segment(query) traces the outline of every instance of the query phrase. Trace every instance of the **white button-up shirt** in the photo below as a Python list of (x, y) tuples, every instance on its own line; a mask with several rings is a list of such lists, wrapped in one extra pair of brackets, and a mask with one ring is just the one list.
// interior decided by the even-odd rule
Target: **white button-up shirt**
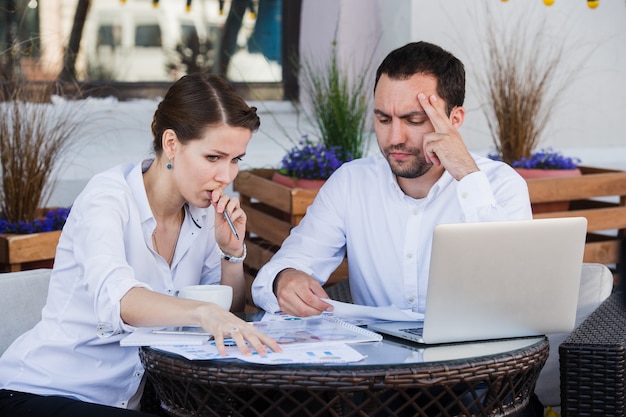
[(509, 165), (473, 155), (480, 170), (457, 181), (446, 171), (425, 198), (415, 199), (408, 196), (401, 190), (385, 159), (378, 155), (353, 161), (342, 165), (323, 186), (301, 222), (294, 228), (277, 253), (259, 272), (253, 283), (252, 293), (255, 304), (267, 311), (274, 312), (280, 309), (272, 289), (275, 276), (284, 268), (294, 268), (306, 272), (323, 284), (347, 254), (352, 297), (355, 303), (372, 306), (386, 306), (393, 304), (401, 308), (424, 312), (433, 232), (436, 224), (503, 220), (530, 219), (532, 215), (526, 182)]
[(220, 283), (221, 265), (214, 236), (214, 210), (188, 206), (171, 267), (153, 250), (151, 238), (156, 222), (149, 206), (142, 175), (152, 161), (144, 161), (143, 164), (118, 166), (95, 176), (75, 201), (59, 241), (46, 304), (42, 312), (42, 321), (15, 341), (0, 359), (0, 388), (45, 395), (58, 395), (72, 397), (80, 400), (125, 408), (133, 407), (144, 372), (136, 347), (120, 347), (119, 340), (135, 329), (125, 324), (120, 318), (120, 300), (132, 287), (145, 287), (161, 293), (174, 295), (177, 289), (187, 285)]

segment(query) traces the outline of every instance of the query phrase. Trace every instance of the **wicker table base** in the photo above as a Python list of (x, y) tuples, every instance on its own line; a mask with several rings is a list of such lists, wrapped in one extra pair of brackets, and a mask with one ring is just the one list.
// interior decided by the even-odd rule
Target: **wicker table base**
[(486, 357), (442, 362), (400, 364), (389, 366), (270, 366), (255, 365), (234, 361), (192, 361), (154, 349), (145, 347), (140, 350), (140, 356), (165, 410), (174, 416), (421, 416), (509, 416), (523, 409), (527, 404), (540, 371), (548, 355), (548, 341), (542, 337), (537, 343), (519, 350)]

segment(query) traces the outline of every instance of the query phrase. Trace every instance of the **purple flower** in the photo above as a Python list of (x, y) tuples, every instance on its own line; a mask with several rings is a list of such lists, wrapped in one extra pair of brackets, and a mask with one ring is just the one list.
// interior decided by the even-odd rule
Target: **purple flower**
[(0, 233), (13, 234), (28, 234), (51, 231), (60, 230), (62, 229), (69, 214), (71, 208), (58, 208), (46, 212), (43, 218), (36, 219), (32, 222), (19, 221), (14, 223), (10, 223), (3, 218), (0, 218)]
[[(543, 149), (531, 154), (530, 158), (523, 157), (510, 165), (516, 168), (531, 169), (576, 169), (581, 160), (579, 158), (563, 156), (560, 152), (556, 151), (551, 148)], [(494, 160), (500, 160), (499, 155), (495, 154), (489, 154), (488, 157)]]
[(329, 147), (322, 143), (313, 143), (304, 135), (300, 142), (285, 155), (281, 161), (279, 172), (285, 175), (305, 179), (327, 179), (340, 165), (354, 158), (349, 155), (342, 157), (344, 153), (339, 146)]

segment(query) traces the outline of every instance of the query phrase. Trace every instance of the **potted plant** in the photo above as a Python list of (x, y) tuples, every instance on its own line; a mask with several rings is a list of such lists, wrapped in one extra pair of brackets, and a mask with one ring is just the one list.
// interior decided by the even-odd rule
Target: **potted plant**
[(305, 135), (300, 142), (287, 153), (281, 161), (280, 167), (273, 176), (273, 180), (289, 187), (310, 188), (319, 188), (337, 168), (347, 161), (352, 159), (349, 153), (345, 152), (340, 146), (329, 146), (322, 142), (314, 143)]
[[(276, 178), (286, 184), (285, 176), (301, 179), (325, 180), (343, 163), (366, 155), (369, 143), (369, 138), (367, 130), (367, 122), (369, 114), (369, 95), (366, 87), (367, 69), (352, 74), (350, 70), (342, 68), (338, 59), (337, 42), (332, 41), (329, 61), (325, 63), (312, 59), (304, 60), (301, 66), (301, 85), (304, 98), (304, 113), (311, 126), (315, 129), (316, 140), (311, 139), (308, 134), (303, 135), (300, 141), (287, 151), (278, 168)], [(299, 188), (304, 184), (308, 187), (319, 187), (320, 182), (316, 185), (305, 181), (297, 183)]]
[(4, 218), (0, 218), (0, 234), (29, 234), (46, 232), (62, 230), (62, 229), (69, 214), (70, 208), (65, 208), (61, 207), (59, 208), (43, 209), (33, 221), (26, 221), (10, 222)]
[[(542, 178), (547, 176), (554, 177), (577, 176), (582, 175), (578, 165), (581, 159), (573, 157), (565, 157), (562, 153), (551, 148), (547, 148), (532, 152), (529, 158), (522, 157), (511, 164), (521, 176), (527, 179), (532, 178)], [(540, 171), (550, 170), (553, 173), (546, 175)]]
[(333, 41), (331, 49), (330, 59), (327, 63), (315, 64), (313, 59), (306, 60), (301, 67), (302, 71), (301, 84), (303, 92), (310, 102), (310, 111), (305, 113), (311, 124), (316, 127), (320, 142), (324, 144), (329, 148), (336, 148), (340, 153), (340, 160), (345, 161), (362, 157), (366, 154), (369, 143), (369, 137), (367, 130), (367, 123), (369, 115), (369, 105), (370, 99), (367, 87), (367, 81), (369, 74), (368, 65), (364, 66), (365, 70), (353, 72), (350, 68), (343, 69), (338, 59), (337, 42)]
[(17, 270), (31, 267), (42, 267), (41, 261), (46, 261), (45, 266), (49, 265), (54, 256), (60, 232), (70, 209), (47, 210), (46, 205), (55, 183), (54, 173), (61, 166), (70, 146), (77, 135), (81, 122), (72, 112), (64, 99), (53, 95), (59, 86), (54, 83), (27, 82), (16, 77), (12, 80), (5, 80), (0, 87), (0, 161), (2, 168), (0, 176), (0, 268), (7, 270)]
[(315, 64), (313, 59), (305, 60), (301, 66), (302, 76), (302, 90), (308, 103), (307, 109), (304, 113), (312, 126), (316, 129), (317, 140), (311, 140), (308, 134), (303, 135), (300, 141), (287, 151), (273, 177), (277, 181), (286, 186), (304, 188), (318, 188), (343, 163), (366, 155), (369, 143), (367, 127), (369, 104), (369, 98), (366, 86), (367, 69), (360, 72), (350, 78), (350, 71), (344, 71), (338, 60), (337, 43), (333, 40), (329, 62), (322, 64)]
[[(575, 169), (579, 161), (571, 158), (567, 163), (562, 155), (550, 148), (535, 152), (559, 98), (576, 72), (570, 65), (566, 76), (558, 71), (564, 67), (563, 60), (564, 49), (562, 45), (547, 42), (550, 38), (542, 29), (531, 37), (523, 25), (525, 19), (519, 19), (517, 24), (505, 30), (498, 30), (493, 18), (487, 8), (486, 49), (484, 53), (485, 71), (481, 72), (478, 83), (482, 90), (485, 102), (481, 107), (486, 118), (495, 147), (495, 152), (489, 157), (503, 161), (515, 167), (527, 169), (533, 168), (550, 170), (553, 176), (555, 169)], [(548, 161), (554, 163), (542, 163)]]
[[(581, 162), (579, 158), (565, 156), (560, 152), (548, 147), (532, 152), (529, 157), (522, 157), (511, 162), (510, 165), (525, 179), (537, 178), (566, 177), (583, 175), (578, 167)], [(488, 154), (490, 159), (501, 160), (500, 155), (496, 153)]]

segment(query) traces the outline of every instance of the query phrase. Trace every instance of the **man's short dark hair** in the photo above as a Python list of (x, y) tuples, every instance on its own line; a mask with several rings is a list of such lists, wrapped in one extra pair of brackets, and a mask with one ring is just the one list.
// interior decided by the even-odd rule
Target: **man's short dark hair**
[(407, 79), (418, 73), (435, 77), (437, 81), (437, 93), (447, 104), (448, 115), (454, 107), (463, 105), (465, 96), (465, 72), (463, 63), (449, 52), (436, 45), (422, 41), (410, 43), (389, 53), (377, 69), (374, 87), (374, 92), (382, 74), (387, 75), (390, 79), (401, 80)]

